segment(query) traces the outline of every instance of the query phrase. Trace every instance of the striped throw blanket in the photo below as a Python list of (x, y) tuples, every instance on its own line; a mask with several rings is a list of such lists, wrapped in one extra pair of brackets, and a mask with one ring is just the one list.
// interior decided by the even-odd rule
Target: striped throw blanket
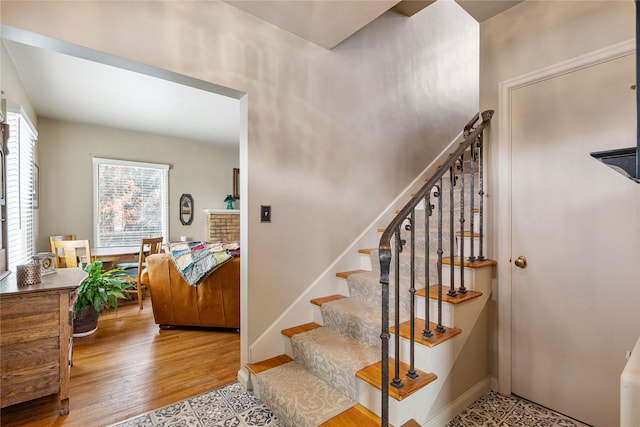
[(214, 271), (232, 258), (232, 255), (228, 251), (237, 250), (239, 246), (237, 243), (210, 243), (199, 241), (194, 241), (188, 242), (178, 241), (168, 243), (168, 247), (174, 264), (177, 270), (186, 282), (192, 286), (197, 286), (209, 276)]

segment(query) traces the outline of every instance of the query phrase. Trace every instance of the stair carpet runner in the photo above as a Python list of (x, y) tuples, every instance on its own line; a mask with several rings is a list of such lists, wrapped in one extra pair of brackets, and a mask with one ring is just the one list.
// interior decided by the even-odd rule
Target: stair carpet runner
[[(380, 419), (367, 409), (358, 404), (357, 386), (356, 382), (358, 375), (367, 381), (363, 368), (374, 369), (380, 365), (381, 291), (378, 253), (377, 249), (368, 251), (374, 271), (358, 270), (337, 275), (347, 279), (349, 297), (335, 296), (315, 301), (315, 305), (320, 305), (324, 327), (314, 323), (282, 331), (290, 337), (293, 360), (284, 355), (262, 363), (248, 364), (247, 368), (251, 372), (254, 391), (264, 404), (269, 407), (283, 424), (288, 427), (338, 426), (343, 425), (380, 426)], [(400, 322), (408, 324), (410, 315), (409, 272), (409, 258), (404, 251), (400, 257)], [(424, 254), (419, 252), (419, 248), (424, 248), (424, 232), (416, 231), (416, 250), (415, 271), (417, 295), (424, 297)], [(428, 346), (435, 345), (460, 333), (457, 328), (447, 328), (447, 333), (434, 333), (434, 337), (428, 340), (419, 338), (420, 332), (416, 333), (417, 341)], [(480, 296), (481, 292), (471, 292), (466, 295), (448, 299), (454, 303)], [(341, 421), (341, 415), (356, 411), (357, 424), (350, 418), (351, 423)], [(390, 319), (394, 319), (394, 292), (390, 288)], [(430, 257), (430, 278), (435, 276), (436, 258)], [(425, 384), (434, 380), (436, 375), (421, 373)], [(432, 285), (429, 290), (430, 298), (437, 298), (437, 285)], [(416, 319), (421, 333), (425, 320)], [(395, 266), (392, 262), (390, 274), (393, 278)], [(421, 215), (417, 215), (416, 223), (420, 224), (418, 217), (424, 218), (424, 210)], [(398, 391), (390, 387), (391, 397)], [(412, 420), (404, 426), (418, 424)], [(423, 317), (424, 313), (417, 312), (417, 318)], [(444, 257), (443, 264), (448, 263), (448, 257)], [(380, 388), (378, 375), (376, 386)], [(443, 295), (448, 291), (444, 286)], [(390, 368), (390, 378), (394, 374)]]

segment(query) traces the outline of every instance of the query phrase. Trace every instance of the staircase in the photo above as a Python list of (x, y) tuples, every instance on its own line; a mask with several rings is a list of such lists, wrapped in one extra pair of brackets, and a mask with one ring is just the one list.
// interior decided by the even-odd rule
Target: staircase
[[(489, 296), (494, 262), (483, 258), (482, 136), (493, 112), (485, 112), (481, 123), (474, 128), (478, 115), (465, 128), (464, 139), (438, 170), (397, 214), (386, 229), (382, 229), (379, 248), (359, 250), (363, 258), (359, 269), (336, 273), (337, 279), (346, 282), (345, 292), (309, 300), (314, 321), (282, 330), (284, 341), (283, 354), (247, 365), (255, 393), (269, 407), (285, 426), (407, 426), (434, 423), (441, 426), (456, 414), (451, 412), (456, 399), (466, 405), (471, 393), (480, 394), (488, 388), (488, 381), (478, 381), (465, 372), (474, 366), (473, 351), (477, 340), (488, 341), (481, 326)], [(482, 363), (483, 355), (478, 355), (476, 363)], [(464, 393), (457, 392), (461, 383)]]

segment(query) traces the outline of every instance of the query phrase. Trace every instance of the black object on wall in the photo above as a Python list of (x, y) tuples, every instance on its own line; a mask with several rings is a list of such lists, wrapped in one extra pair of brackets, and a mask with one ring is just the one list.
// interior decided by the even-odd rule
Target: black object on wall
[(635, 24), (636, 28), (636, 83), (635, 87), (636, 95), (636, 146), (627, 148), (595, 152), (589, 153), (594, 157), (623, 175), (640, 184), (640, 87), (638, 87), (639, 80), (640, 61), (639, 57), (638, 41), (640, 33), (640, 1), (635, 0), (636, 16)]

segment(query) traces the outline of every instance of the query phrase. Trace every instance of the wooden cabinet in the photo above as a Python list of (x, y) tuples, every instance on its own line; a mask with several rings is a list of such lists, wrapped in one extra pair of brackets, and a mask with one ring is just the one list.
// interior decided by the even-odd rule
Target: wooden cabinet
[(56, 273), (44, 276), (41, 284), (18, 288), (13, 273), (0, 282), (0, 399), (2, 407), (49, 395), (58, 394), (61, 416), (69, 412), (69, 390), (72, 337), (72, 314), (71, 309), (75, 296), (75, 290), (86, 276), (85, 271), (70, 268), (57, 270)]

